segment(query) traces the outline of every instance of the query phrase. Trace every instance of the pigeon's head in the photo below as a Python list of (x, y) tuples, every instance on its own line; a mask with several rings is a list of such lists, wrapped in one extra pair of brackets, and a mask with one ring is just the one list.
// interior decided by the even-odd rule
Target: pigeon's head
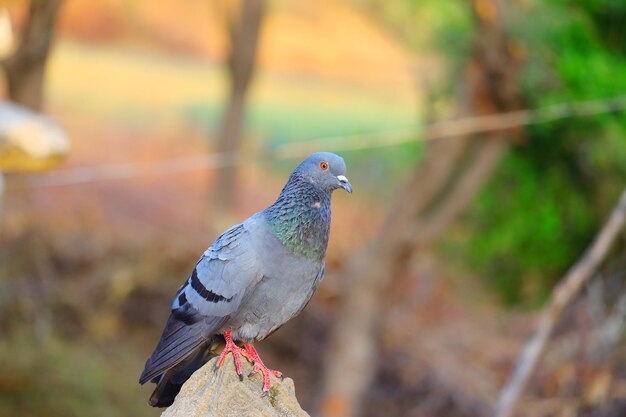
[(309, 156), (296, 168), (296, 172), (302, 175), (321, 188), (330, 192), (336, 189), (342, 188), (351, 194), (353, 188), (345, 175), (346, 171), (346, 166), (343, 158), (335, 154), (328, 152), (318, 152)]

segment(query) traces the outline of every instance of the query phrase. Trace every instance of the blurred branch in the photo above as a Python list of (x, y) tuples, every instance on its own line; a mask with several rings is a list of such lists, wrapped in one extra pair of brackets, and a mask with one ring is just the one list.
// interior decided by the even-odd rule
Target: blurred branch
[(42, 105), (44, 72), (47, 59), (54, 34), (56, 19), (63, 0), (31, 0), (29, 7), (27, 19), (22, 28), (20, 42), (15, 52), (1, 63), (5, 70), (10, 98), (17, 103), (35, 110), (40, 110)]
[[(544, 123), (571, 117), (583, 117), (607, 113), (626, 111), (626, 96), (618, 96), (612, 98), (591, 100), (582, 102), (562, 103), (542, 108), (498, 113), (481, 116), (463, 117), (453, 120), (437, 122), (426, 127), (424, 134), (420, 136), (417, 128), (410, 128), (363, 134), (327, 137), (284, 144), (274, 147), (271, 151), (235, 152), (218, 152), (190, 157), (174, 158), (151, 162), (135, 163), (125, 163), (73, 168), (53, 171), (35, 178), (29, 185), (35, 188), (51, 187), (82, 184), (100, 181), (124, 179), (155, 175), (165, 175), (207, 169), (221, 169), (225, 167), (246, 164), (261, 159), (260, 155), (278, 160), (302, 157), (322, 149), (333, 151), (350, 151), (385, 147), (420, 141), (437, 141), (460, 136), (468, 137), (476, 134), (501, 131), (523, 126)], [(438, 169), (436, 164), (432, 169)]]
[[(230, 93), (227, 106), (222, 123), (221, 130), (217, 147), (220, 152), (229, 153), (235, 153), (240, 150), (242, 139), (242, 133), (247, 93), (253, 77), (261, 27), (266, 7), (265, 0), (242, 0), (236, 19), (231, 13), (226, 15), (227, 26), (230, 42), (230, 49), (227, 60), (230, 83)], [(222, 210), (229, 209), (234, 201), (236, 176), (236, 165), (224, 165), (216, 181), (216, 194), (218, 198), (214, 199)]]
[[(548, 366), (552, 367), (575, 360), (583, 349), (589, 360), (596, 360), (606, 354), (623, 340), (624, 330), (626, 326), (626, 291), (620, 295), (614, 306), (613, 312), (603, 320), (603, 322), (593, 329), (591, 333), (587, 335), (579, 331), (570, 332), (570, 334), (559, 336), (558, 340), (553, 341), (552, 346), (543, 359)], [(592, 282), (599, 278), (591, 278)]]
[(577, 103), (569, 102), (556, 104), (537, 109), (522, 110), (483, 116), (468, 117), (457, 120), (435, 123), (431, 125), (427, 134), (427, 139), (433, 139), (452, 136), (482, 133), (550, 122), (573, 117), (585, 117), (604, 113), (619, 112), (626, 110), (626, 96), (617, 96), (612, 98), (602, 99), (594, 99)]
[(608, 220), (598, 234), (595, 240), (583, 256), (568, 272), (562, 281), (554, 290), (547, 306), (542, 313), (535, 333), (529, 341), (521, 354), (514, 372), (500, 394), (495, 413), (495, 417), (510, 417), (514, 414), (516, 406), (522, 393), (525, 389), (534, 370), (545, 349), (555, 326), (558, 322), (565, 307), (575, 298), (606, 256), (617, 236), (624, 227), (626, 220), (626, 189)]
[(0, 171), (0, 231), (2, 227), (3, 211), (3, 197), (4, 193), (5, 185), (4, 175)]
[(487, 180), (508, 148), (508, 144), (505, 138), (500, 135), (496, 135), (480, 142), (478, 150), (472, 162), (450, 191), (445, 195), (445, 200), (437, 205), (437, 209), (433, 210), (433, 215), (429, 216), (423, 223), (419, 223), (409, 230), (408, 240), (413, 240), (414, 245), (434, 240), (438, 236), (464, 211)]

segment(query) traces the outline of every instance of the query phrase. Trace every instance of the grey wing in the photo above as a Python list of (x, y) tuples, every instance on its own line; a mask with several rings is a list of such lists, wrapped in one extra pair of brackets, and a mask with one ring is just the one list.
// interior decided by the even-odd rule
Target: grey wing
[(230, 316), (237, 310), (250, 291), (262, 277), (262, 272), (257, 264), (253, 246), (255, 239), (246, 227), (246, 222), (231, 228), (224, 232), (204, 254), (199, 261), (187, 281), (179, 288), (172, 304), (172, 310), (162, 336), (154, 352), (147, 362), (140, 378), (140, 384), (152, 379), (183, 360), (202, 344), (207, 342), (227, 321)]
[(189, 303), (200, 314), (207, 317), (221, 317), (228, 316), (237, 311), (243, 300), (249, 292), (262, 277), (263, 272), (258, 261), (254, 245), (258, 238), (254, 233), (252, 221), (249, 220), (228, 230), (205, 252), (187, 281), (180, 289), (172, 304), (172, 309), (176, 310)]

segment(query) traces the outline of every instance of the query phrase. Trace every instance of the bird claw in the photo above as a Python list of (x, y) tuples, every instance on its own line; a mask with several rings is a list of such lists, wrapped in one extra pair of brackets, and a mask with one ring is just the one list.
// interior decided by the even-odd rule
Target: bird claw
[(253, 362), (253, 370), (249, 373), (248, 377), (250, 377), (256, 374), (260, 371), (265, 374), (266, 372), (270, 372), (271, 373), (278, 378), (283, 379), (284, 379), (282, 372), (275, 370), (270, 369), (264, 365), (262, 361), (261, 360), (260, 365), (257, 365), (257, 361)]
[(252, 362), (252, 358), (250, 357), (248, 352), (244, 349), (239, 347), (233, 342), (231, 337), (230, 332), (226, 331), (224, 334), (225, 342), (225, 346), (220, 355), (216, 363), (216, 367), (220, 367), (224, 361), (227, 354), (232, 353), (234, 360), (235, 364), (236, 372), (239, 377), (240, 381), (243, 381), (243, 374), (241, 360), (241, 356), (243, 356), (251, 362)]
[(282, 372), (268, 368), (261, 359), (255, 348), (250, 344), (244, 344), (243, 348), (236, 345), (233, 341), (229, 331), (224, 331), (225, 346), (216, 362), (216, 367), (220, 367), (224, 361), (228, 353), (232, 353), (234, 359), (236, 371), (240, 381), (243, 381), (243, 376), (241, 360), (241, 355), (253, 364), (253, 368), (247, 377), (250, 377), (260, 372), (263, 377), (263, 386), (262, 391), (264, 396), (268, 394), (270, 387), (270, 374), (282, 380), (283, 376)]
[(263, 396), (269, 392), (270, 386), (270, 374), (282, 379), (282, 372), (268, 368), (261, 359), (258, 353), (254, 347), (249, 344), (244, 345), (246, 351), (249, 356), (249, 360), (253, 361), (253, 368), (249, 375), (249, 377), (261, 372), (263, 377)]

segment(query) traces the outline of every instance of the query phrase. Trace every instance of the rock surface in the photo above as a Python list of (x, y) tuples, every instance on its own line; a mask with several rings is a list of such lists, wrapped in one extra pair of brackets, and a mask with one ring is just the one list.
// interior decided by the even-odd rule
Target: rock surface
[(293, 380), (285, 377), (282, 381), (272, 375), (271, 379), (271, 387), (268, 395), (262, 397), (262, 376), (258, 374), (250, 377), (246, 377), (252, 370), (252, 365), (246, 360), (242, 358), (244, 380), (240, 381), (235, 369), (233, 357), (229, 354), (221, 368), (215, 369), (217, 358), (214, 358), (203, 367), (194, 373), (185, 384), (172, 405), (160, 417), (310, 417), (301, 407), (296, 398)]

